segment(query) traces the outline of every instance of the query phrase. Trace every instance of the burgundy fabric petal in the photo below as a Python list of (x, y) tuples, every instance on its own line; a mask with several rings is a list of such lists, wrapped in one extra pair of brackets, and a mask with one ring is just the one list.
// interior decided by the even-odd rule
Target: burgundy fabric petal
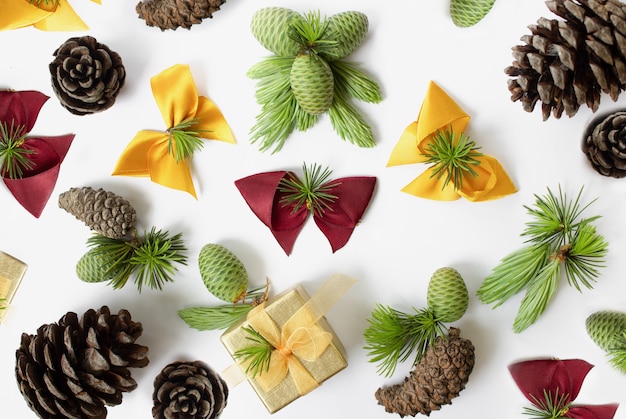
[(569, 395), (565, 402), (569, 403), (577, 398), (584, 379), (593, 366), (585, 361), (577, 359), (564, 360), (552, 359), (540, 359), (519, 362), (509, 366), (509, 370), (516, 383), (526, 398), (537, 406), (535, 399), (541, 400), (545, 400), (544, 391), (549, 393), (554, 396), (558, 390), (558, 396)]
[(35, 123), (40, 110), (43, 104), (50, 98), (43, 93), (36, 91), (20, 91), (0, 90), (0, 122), (4, 122), (10, 126), (13, 121), (14, 127), (24, 126), (25, 130), (24, 134), (31, 131)]
[(24, 171), (22, 178), (18, 179), (3, 178), (4, 183), (19, 203), (35, 217), (39, 218), (49, 199), (56, 184), (61, 164), (74, 138), (73, 134), (55, 137), (28, 137), (24, 143), (24, 148), (35, 151), (29, 155), (29, 159), (33, 163), (32, 167)]
[(614, 418), (614, 416), (619, 405), (620, 404), (607, 404), (605, 405), (577, 406), (572, 406), (566, 414), (566, 417), (576, 419), (610, 419)]
[(328, 182), (333, 184), (339, 182), (339, 184), (331, 188), (328, 193), (337, 196), (336, 200), (331, 205), (331, 209), (327, 209), (321, 214), (314, 214), (314, 220), (331, 245), (333, 253), (343, 247), (348, 241), (366, 209), (371, 199), (376, 182), (376, 177), (347, 177)]
[(303, 207), (294, 213), (291, 206), (283, 206), (280, 202), (282, 195), (278, 190), (279, 182), (290, 172), (284, 171), (276, 171), (252, 175), (235, 181), (237, 187), (248, 205), (254, 213), (270, 230), (287, 255), (291, 253), (295, 241), (303, 226), (308, 214), (307, 209)]

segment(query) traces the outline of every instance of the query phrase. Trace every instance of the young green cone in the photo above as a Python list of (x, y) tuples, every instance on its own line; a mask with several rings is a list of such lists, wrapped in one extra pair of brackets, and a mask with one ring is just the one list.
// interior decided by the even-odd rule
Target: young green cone
[(251, 30), (256, 39), (269, 51), (279, 56), (296, 56), (299, 52), (302, 46), (290, 36), (291, 28), (291, 24), (296, 20), (302, 21), (303, 19), (301, 15), (290, 9), (278, 7), (268, 7), (259, 10), (254, 14), (251, 23)]
[(328, 24), (323, 38), (337, 42), (322, 54), (327, 60), (338, 60), (346, 57), (352, 53), (361, 43), (365, 37), (368, 31), (368, 17), (363, 13), (355, 11), (348, 11), (333, 15), (328, 20)]
[(615, 348), (616, 342), (616, 338), (626, 332), (626, 314), (618, 312), (608, 311), (600, 311), (595, 313), (594, 313), (587, 318), (585, 323), (587, 332), (592, 340), (602, 349), (606, 351)]
[(198, 260), (201, 277), (207, 289), (216, 297), (224, 301), (231, 303), (241, 301), (245, 298), (249, 280), (247, 272), (244, 265), (235, 254), (225, 247), (219, 244), (212, 243), (206, 245), (201, 249)]
[(312, 115), (319, 115), (325, 113), (332, 105), (334, 93), (334, 78), (331, 68), (325, 60), (314, 54), (300, 54), (294, 61), (290, 75), (290, 82), (293, 93), (298, 103), (303, 110)]
[(484, 18), (489, 12), (496, 0), (451, 0), (450, 7), (450, 15), (454, 24), (459, 27), (469, 27), (474, 25)]
[(83, 255), (76, 264), (76, 273), (79, 279), (85, 282), (92, 283), (108, 281), (116, 277), (123, 269), (123, 267), (115, 264), (115, 260), (105, 254), (99, 254), (98, 250), (92, 248)]
[(465, 313), (468, 307), (469, 298), (469, 294), (465, 283), (459, 272), (453, 268), (447, 267), (443, 267), (435, 271), (431, 277), (428, 288), (427, 295), (427, 306), (435, 314), (435, 318), (442, 322), (448, 323), (459, 320)]

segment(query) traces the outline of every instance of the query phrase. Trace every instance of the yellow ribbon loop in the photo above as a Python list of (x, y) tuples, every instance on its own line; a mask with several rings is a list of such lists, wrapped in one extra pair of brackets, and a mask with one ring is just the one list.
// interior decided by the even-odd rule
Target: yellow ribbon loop
[[(391, 153), (387, 166), (393, 166), (407, 164), (422, 163), (427, 160), (425, 156), (428, 144), (433, 140), (433, 136), (439, 131), (450, 129), (454, 132), (459, 133), (464, 132), (470, 120), (469, 115), (435, 83), (431, 81), (416, 121), (412, 122), (404, 131)], [(464, 177), (462, 185), (458, 188), (451, 180), (446, 186), (444, 177), (433, 176), (432, 168), (428, 169), (403, 188), (402, 191), (419, 197), (444, 201), (458, 200), (461, 196), (470, 201), (483, 201), (497, 199), (516, 192), (517, 189), (506, 172), (501, 165), (493, 156), (483, 155), (476, 158), (481, 164), (475, 168), (477, 177), (469, 176)]]
[[(0, 31), (16, 29), (31, 26), (44, 31), (81, 31), (89, 29), (66, 0), (37, 1), (25, 0), (0, 0)], [(98, 4), (102, 4), (100, 0), (90, 0)]]
[(312, 362), (319, 358), (329, 346), (332, 340), (332, 334), (322, 329), (317, 323), (331, 307), (356, 281), (344, 275), (334, 275), (295, 313), (294, 313), (280, 329), (265, 310), (265, 303), (261, 304), (250, 311), (247, 319), (250, 325), (260, 334), (275, 348), (272, 353), (268, 370), (254, 378), (264, 391), (268, 391), (278, 385), (290, 374), (300, 395), (304, 395), (320, 385), (299, 360)]
[[(193, 119), (199, 121), (190, 128), (197, 133), (200, 138), (236, 143), (231, 130), (219, 108), (210, 99), (198, 95), (192, 75), (188, 65), (176, 64), (150, 79), (154, 99), (169, 130), (185, 120)], [(170, 135), (166, 132), (142, 130), (133, 138), (118, 160), (112, 175), (148, 177), (154, 182), (173, 189), (185, 191), (197, 198), (188, 159), (177, 161), (170, 149)]]

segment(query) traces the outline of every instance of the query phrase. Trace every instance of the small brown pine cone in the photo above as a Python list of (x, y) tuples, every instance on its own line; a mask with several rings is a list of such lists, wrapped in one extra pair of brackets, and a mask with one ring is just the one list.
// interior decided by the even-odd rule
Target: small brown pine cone
[(153, 405), (152, 413), (153, 417), (159, 419), (218, 419), (227, 403), (228, 393), (228, 387), (222, 378), (207, 365), (199, 360), (191, 362), (174, 362), (166, 366), (154, 380)]
[(132, 231), (136, 217), (136, 212), (134, 208), (126, 199), (113, 193), (100, 188), (96, 190), (90, 187), (83, 187), (79, 188), (72, 188), (60, 194), (58, 199), (59, 207), (63, 209), (85, 223), (89, 228), (106, 237), (114, 239), (122, 239), (126, 237), (128, 233)]
[(70, 38), (53, 53), (55, 58), (49, 66), (52, 79), (52, 87), (62, 106), (74, 114), (79, 115), (91, 114), (106, 110), (113, 105), (120, 90), (124, 85), (126, 74), (121, 58), (116, 52), (110, 50), (106, 45), (99, 43), (91, 36)]
[(621, 178), (626, 177), (626, 111), (619, 111), (595, 119), (589, 126), (582, 143), (582, 150), (595, 170), (602, 175), (617, 178)]
[(186, 29), (190, 29), (192, 25), (201, 23), (204, 18), (212, 18), (214, 14), (226, 0), (145, 0), (140, 2), (136, 6), (136, 10), (140, 19), (145, 19), (146, 25), (159, 27), (163, 31), (168, 29), (174, 30), (181, 26)]
[(135, 343), (143, 331), (141, 323), (132, 321), (130, 313), (121, 309), (117, 315), (111, 313), (106, 305), (97, 310), (89, 310), (79, 319), (76, 313), (68, 312), (58, 322), (40, 326), (35, 335), (22, 334), (21, 343), (16, 352), (16, 379), (20, 391), (31, 409), (41, 418), (69, 418), (82, 419), (93, 418), (104, 419), (107, 415), (107, 407), (122, 403), (122, 393), (134, 390), (138, 385), (129, 372), (129, 367), (143, 367), (148, 364), (147, 347)]
[(385, 388), (380, 388), (376, 391), (375, 396), (379, 404), (385, 407), (385, 411), (389, 413), (396, 413), (403, 417), (408, 415), (413, 416), (419, 413), (428, 416), (434, 410), (440, 410), (443, 405), (452, 403), (452, 399), (458, 396), (460, 391), (464, 389), (475, 362), (474, 345), (468, 340), (460, 337), (460, 330), (456, 328), (450, 328), (447, 337), (437, 336), (434, 344), (430, 346), (407, 378), (401, 383)]

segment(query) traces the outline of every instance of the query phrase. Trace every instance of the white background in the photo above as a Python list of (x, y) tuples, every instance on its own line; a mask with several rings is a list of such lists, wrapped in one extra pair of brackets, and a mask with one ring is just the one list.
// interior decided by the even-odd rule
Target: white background
[[(379, 386), (399, 383), (412, 367), (407, 363), (399, 365), (395, 377), (380, 377), (364, 352), (362, 334), (374, 304), (381, 303), (405, 311), (425, 306), (428, 278), (442, 265), (457, 268), (465, 278), (471, 297), (467, 314), (455, 324), (476, 346), (476, 365), (465, 390), (432, 418), (517, 418), (528, 404), (510, 377), (506, 366), (515, 361), (540, 357), (580, 358), (594, 364), (576, 401), (583, 404), (622, 403), (615, 418), (626, 418), (625, 376), (609, 366), (603, 352), (588, 338), (583, 321), (593, 312), (606, 309), (626, 311), (624, 272), (626, 181), (602, 177), (591, 168), (580, 149), (581, 135), (594, 114), (584, 107), (575, 117), (543, 122), (539, 110), (528, 114), (510, 100), (504, 68), (512, 62), (510, 49), (539, 17), (554, 17), (541, 0), (499, 0), (485, 19), (470, 29), (455, 28), (448, 15), (448, 1), (376, 1), (372, 0), (260, 1), (229, 0), (212, 18), (188, 30), (162, 32), (138, 19), (132, 1), (103, 0), (102, 6), (83, 0), (70, 1), (91, 29), (84, 33), (44, 32), (29, 28), (0, 33), (0, 88), (40, 91), (52, 97), (43, 107), (32, 134), (46, 135), (76, 134), (50, 201), (39, 220), (27, 213), (3, 186), (0, 190), (0, 249), (26, 262), (30, 267), (0, 330), (0, 417), (25, 418), (33, 416), (19, 392), (14, 377), (14, 354), (23, 332), (34, 333), (40, 325), (57, 321), (63, 314), (108, 305), (113, 312), (126, 307), (145, 329), (138, 343), (149, 346), (150, 365), (131, 371), (139, 387), (124, 396), (122, 405), (109, 408), (109, 418), (151, 418), (153, 379), (168, 362), (201, 359), (220, 372), (233, 362), (219, 341), (220, 332), (201, 332), (188, 328), (175, 313), (183, 307), (221, 304), (202, 286), (196, 260), (202, 245), (213, 242), (228, 246), (245, 263), (254, 287), (271, 278), (274, 294), (301, 282), (311, 294), (333, 273), (340, 272), (358, 278), (358, 282), (326, 316), (347, 349), (349, 366), (317, 389), (272, 416), (278, 418), (390, 418), (372, 395)], [(254, 100), (255, 82), (246, 77), (247, 69), (267, 54), (248, 29), (254, 11), (267, 6), (284, 6), (303, 12), (319, 9), (325, 15), (356, 9), (368, 15), (371, 27), (365, 41), (349, 60), (360, 64), (381, 86), (384, 100), (379, 104), (356, 104), (374, 128), (377, 147), (363, 150), (338, 138), (325, 116), (310, 131), (292, 134), (279, 154), (262, 153), (247, 138), (259, 109)], [(563, 283), (540, 321), (519, 335), (510, 329), (522, 295), (494, 310), (476, 300), (475, 293), (482, 280), (504, 255), (523, 245), (520, 235), (528, 218), (523, 206), (559, 185), (572, 197), (584, 186), (584, 202), (598, 198), (586, 215), (602, 215), (596, 226), (611, 245), (606, 267), (594, 289), (579, 293)], [(429, 201), (399, 191), (426, 168), (421, 165), (385, 167), (391, 151), (406, 126), (415, 119), (430, 80), (434, 80), (472, 116), (467, 134), (503, 164), (520, 191), (501, 200), (482, 203)], [(83, 284), (74, 273), (74, 265), (85, 251), (89, 229), (57, 206), (58, 193), (79, 186), (103, 187), (129, 199), (138, 211), (138, 228), (156, 227), (183, 233), (190, 261), (162, 291), (144, 290), (140, 295), (132, 283), (117, 291), (105, 284)], [(303, 162), (329, 166), (335, 177), (367, 175), (378, 177), (376, 193), (363, 219), (346, 246), (334, 254), (310, 218), (288, 258), (264, 225), (252, 214), (232, 182), (257, 172), (286, 169), (299, 171)], [(215, 100), (230, 124), (238, 144), (211, 141), (193, 157), (193, 174), (199, 198), (154, 184), (145, 178), (111, 177), (111, 172), (122, 150), (140, 129), (165, 130), (149, 86), (149, 78), (176, 63), (189, 64), (200, 94)], [(121, 55), (127, 72), (126, 84), (113, 107), (95, 115), (76, 117), (61, 107), (51, 88), (48, 66), (54, 50), (69, 37), (90, 34)], [(250, 386), (244, 382), (232, 389), (223, 418), (270, 417)], [(622, 107), (626, 96), (615, 103), (603, 95), (600, 112)]]

